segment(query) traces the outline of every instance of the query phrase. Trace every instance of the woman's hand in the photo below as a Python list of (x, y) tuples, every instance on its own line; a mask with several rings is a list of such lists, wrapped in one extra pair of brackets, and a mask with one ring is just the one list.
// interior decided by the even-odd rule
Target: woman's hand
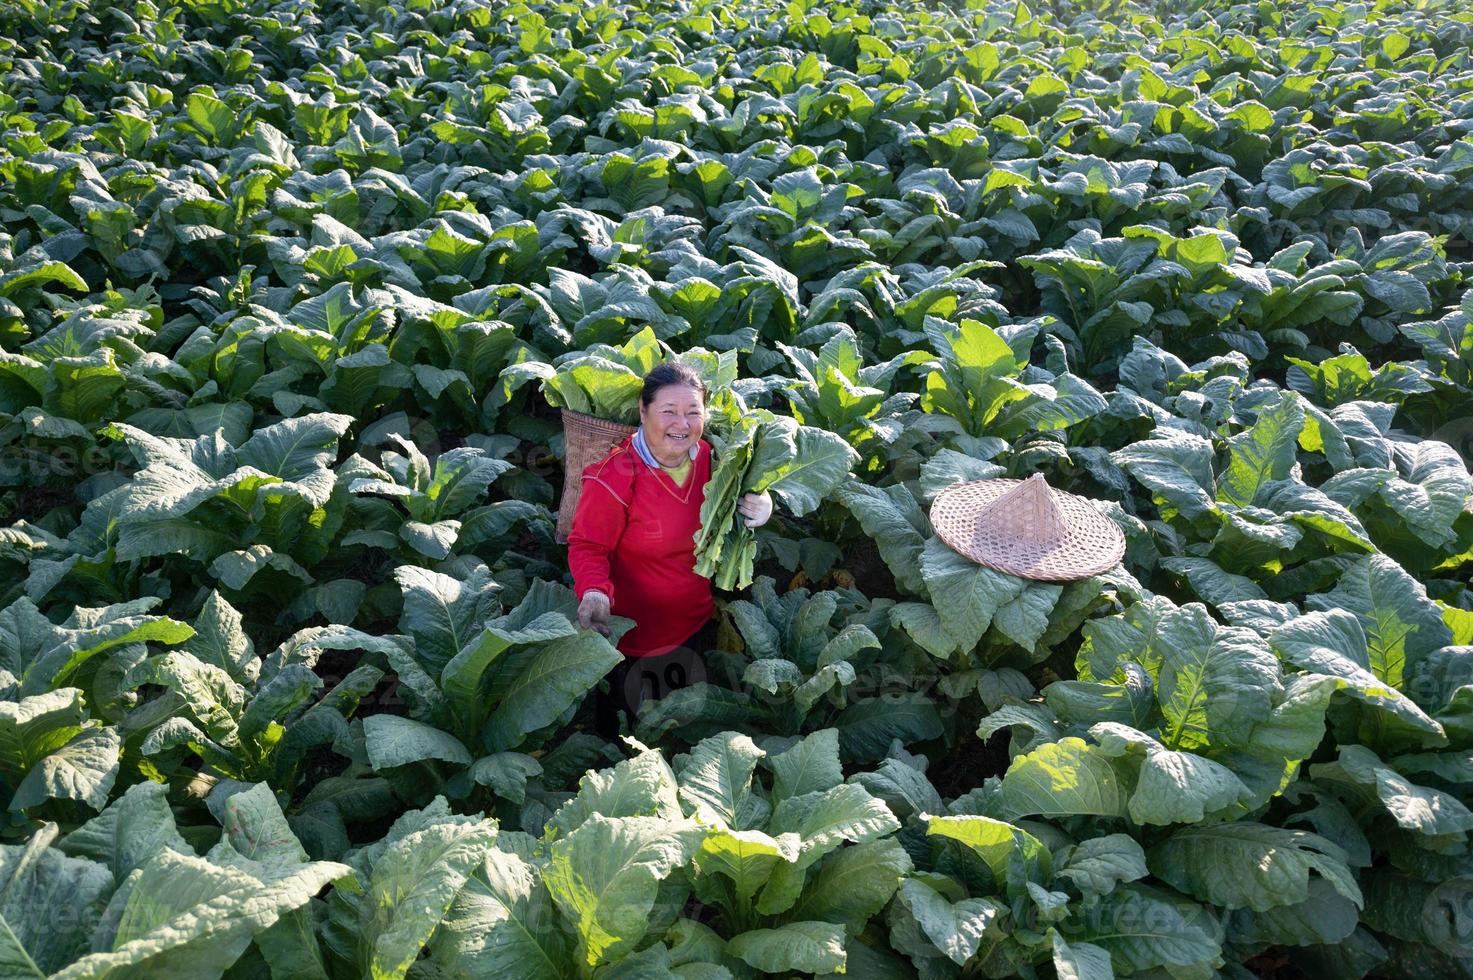
[(764, 525), (770, 518), (773, 512), (773, 501), (771, 496), (768, 492), (764, 491), (760, 493), (745, 493), (738, 502), (737, 509), (745, 519), (745, 527), (754, 528)]
[(578, 626), (583, 629), (594, 629), (607, 638), (610, 634), (609, 621), (611, 611), (611, 605), (608, 596), (598, 590), (589, 590), (584, 595), (578, 606)]

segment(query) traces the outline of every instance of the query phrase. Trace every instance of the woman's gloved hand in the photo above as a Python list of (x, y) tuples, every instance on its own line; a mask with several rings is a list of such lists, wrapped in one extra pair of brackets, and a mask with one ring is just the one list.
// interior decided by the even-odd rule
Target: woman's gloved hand
[(584, 595), (578, 606), (578, 626), (583, 629), (594, 629), (606, 637), (610, 635), (609, 620), (611, 612), (611, 604), (608, 596), (598, 590), (589, 590)]
[(760, 493), (745, 493), (738, 502), (737, 509), (745, 519), (745, 526), (749, 528), (759, 527), (766, 523), (772, 515), (774, 506), (770, 493), (764, 491)]

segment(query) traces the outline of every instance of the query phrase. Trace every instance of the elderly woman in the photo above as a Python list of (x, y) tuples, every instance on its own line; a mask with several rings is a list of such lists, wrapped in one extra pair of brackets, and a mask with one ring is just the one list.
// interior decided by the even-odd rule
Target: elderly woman
[[(711, 446), (701, 438), (704, 428), (706, 387), (700, 376), (686, 364), (667, 362), (648, 372), (641, 393), (639, 430), (583, 472), (581, 491), (568, 541), (570, 566), (574, 580), (580, 626), (607, 633), (610, 614), (631, 618), (636, 624), (618, 643), (626, 659), (610, 676), (611, 692), (599, 705), (599, 729), (613, 735), (619, 709), (635, 714), (649, 680), (656, 697), (690, 681), (689, 665), (672, 666), (654, 659), (688, 656), (692, 641), (710, 619), (714, 608), (710, 581), (694, 571), (694, 540), (712, 466)], [(773, 513), (770, 495), (746, 493), (737, 506), (749, 528), (765, 523)], [(640, 671), (631, 679), (631, 663), (642, 660)]]

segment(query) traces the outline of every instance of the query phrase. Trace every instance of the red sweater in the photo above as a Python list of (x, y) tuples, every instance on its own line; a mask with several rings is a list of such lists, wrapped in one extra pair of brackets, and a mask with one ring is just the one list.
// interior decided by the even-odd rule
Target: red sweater
[(634, 619), (637, 625), (620, 640), (619, 649), (629, 657), (662, 655), (687, 640), (708, 621), (714, 610), (710, 580), (694, 572), (694, 536), (700, 525), (700, 512), (711, 471), (711, 446), (702, 439), (685, 483), (678, 487), (667, 473), (643, 463), (627, 438), (600, 461), (584, 468), (581, 491), (568, 541), (570, 566), (579, 600), (591, 589), (609, 595), (613, 614)]

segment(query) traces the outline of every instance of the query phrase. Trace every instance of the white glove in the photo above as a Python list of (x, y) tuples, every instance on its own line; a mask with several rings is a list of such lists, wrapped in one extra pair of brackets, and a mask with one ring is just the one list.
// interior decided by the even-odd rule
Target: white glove
[(609, 620), (611, 612), (611, 604), (608, 596), (597, 590), (589, 590), (584, 595), (578, 606), (578, 626), (583, 629), (594, 629), (606, 637), (610, 635)]
[(737, 509), (745, 518), (745, 526), (749, 528), (756, 528), (765, 524), (772, 515), (774, 507), (771, 495), (764, 490), (762, 493), (748, 493), (742, 496), (737, 505)]

